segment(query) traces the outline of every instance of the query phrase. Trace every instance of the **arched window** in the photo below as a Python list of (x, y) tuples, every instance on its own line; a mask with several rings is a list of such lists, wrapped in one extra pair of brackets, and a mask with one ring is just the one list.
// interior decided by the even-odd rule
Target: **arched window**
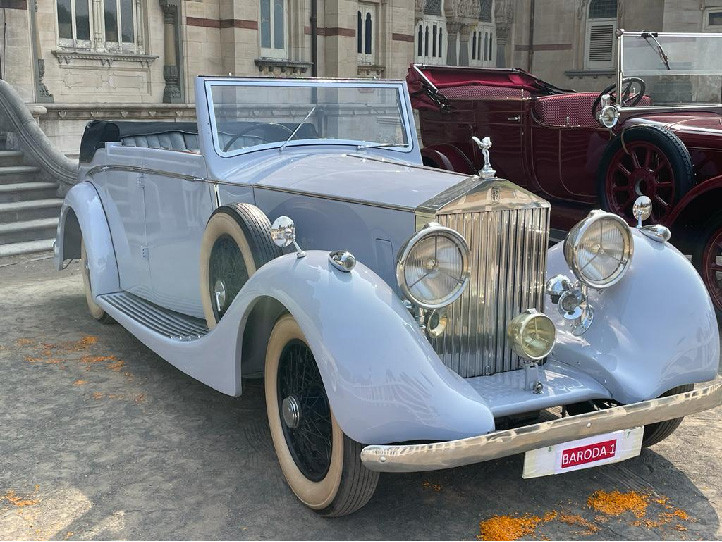
[(491, 67), (495, 66), (494, 53), (495, 29), (493, 21), (489, 22), (479, 22), (471, 34), (469, 42), (469, 64), (473, 66), (487, 67)]
[(617, 0), (591, 0), (588, 9), (588, 15), (586, 29), (586, 36), (585, 69), (613, 69), (615, 61), (617, 20)]
[(366, 13), (365, 28), (365, 49), (364, 53), (368, 55), (372, 53), (373, 43), (372, 34), (373, 36), (373, 21), (370, 13), (368, 12)]
[(376, 11), (377, 7), (375, 4), (367, 4), (359, 1), (357, 15), (357, 42), (358, 64), (376, 64), (376, 32), (375, 23), (377, 19)]
[(279, 58), (287, 58), (287, 28), (288, 0), (260, 0), (260, 28), (261, 54), (264, 57)]
[(422, 19), (418, 22), (416, 30), (415, 44), (416, 55), (415, 62), (426, 64), (446, 64), (446, 36), (445, 32), (446, 24), (446, 20), (443, 15), (443, 4), (442, 0), (426, 0), (424, 6)]

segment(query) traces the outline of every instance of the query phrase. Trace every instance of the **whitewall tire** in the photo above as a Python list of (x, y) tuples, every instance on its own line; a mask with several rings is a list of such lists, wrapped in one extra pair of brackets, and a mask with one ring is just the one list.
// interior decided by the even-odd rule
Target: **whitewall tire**
[(92, 292), (89, 263), (86, 250), (84, 240), (81, 239), (81, 271), (86, 302), (87, 306), (92, 317), (98, 321), (105, 324), (109, 324), (115, 321), (106, 313), (103, 308), (96, 303)]
[(363, 446), (344, 435), (331, 410), (316, 362), (303, 334), (294, 318), (287, 313), (279, 319), (273, 329), (268, 344), (265, 367), (265, 393), (270, 432), (282, 471), (291, 489), (304, 504), (324, 516), (341, 516), (349, 514), (364, 506), (372, 496), (378, 481), (378, 473), (367, 469), (361, 464), (360, 453)]
[(200, 267), (200, 280), (201, 296), (205, 318), (209, 329), (213, 329), (223, 316), (247, 280), (264, 264), (281, 255), (281, 250), (273, 242), (270, 235), (271, 224), (265, 214), (252, 204), (236, 203), (218, 208), (211, 216), (205, 229), (201, 244)]

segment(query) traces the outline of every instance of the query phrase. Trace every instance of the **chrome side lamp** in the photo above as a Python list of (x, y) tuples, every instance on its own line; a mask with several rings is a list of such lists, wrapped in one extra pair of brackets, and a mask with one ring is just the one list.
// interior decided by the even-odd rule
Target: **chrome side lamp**
[(611, 103), (611, 98), (610, 94), (605, 94), (601, 96), (600, 109), (597, 118), (598, 122), (608, 129), (611, 129), (615, 127), (620, 116), (619, 108), (615, 105)]
[(550, 297), (552, 303), (557, 305), (559, 313), (563, 316), (564, 320), (571, 325), (573, 335), (580, 336), (584, 334), (592, 324), (594, 316), (594, 311), (588, 300), (588, 294), (587, 287), (583, 282), (579, 281), (573, 283), (566, 275), (558, 274), (547, 281), (545, 287), (546, 292)]
[(651, 216), (652, 208), (652, 203), (650, 198), (646, 196), (639, 196), (635, 201), (632, 211), (634, 216), (637, 220), (637, 229), (644, 235), (653, 240), (662, 243), (666, 243), (671, 237), (671, 231), (666, 227), (660, 224), (643, 225), (643, 221), (647, 219)]
[(301, 248), (296, 241), (296, 232), (295, 225), (292, 219), (286, 216), (279, 216), (273, 223), (270, 231), (272, 240), (279, 247), (284, 248), (293, 244), (296, 250), (297, 258), (303, 258), (306, 254)]

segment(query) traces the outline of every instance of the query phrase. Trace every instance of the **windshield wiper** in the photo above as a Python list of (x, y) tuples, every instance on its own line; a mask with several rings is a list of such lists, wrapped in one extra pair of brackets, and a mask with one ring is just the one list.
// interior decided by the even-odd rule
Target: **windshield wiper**
[(360, 150), (374, 148), (387, 148), (403, 146), (403, 144), (397, 143), (370, 143), (366, 144), (361, 144), (357, 145), (357, 150)]
[(303, 120), (299, 123), (285, 142), (281, 146), (279, 150), (282, 151), (289, 142), (294, 138), (296, 134), (303, 125), (309, 118), (313, 114), (317, 107), (315, 104), (307, 114)]
[[(642, 32), (641, 36), (652, 48), (656, 50), (662, 61), (668, 70), (671, 70), (669, 63), (668, 57), (664, 51), (661, 45), (657, 39), (658, 33), (656, 32)], [(656, 47), (649, 41), (649, 37), (653, 40)]]

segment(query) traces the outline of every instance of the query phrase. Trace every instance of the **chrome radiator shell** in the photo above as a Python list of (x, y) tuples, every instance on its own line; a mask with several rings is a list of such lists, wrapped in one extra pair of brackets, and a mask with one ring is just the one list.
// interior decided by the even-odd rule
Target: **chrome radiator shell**
[(506, 331), (510, 320), (528, 307), (543, 311), (546, 255), (549, 237), (550, 206), (548, 202), (507, 181), (496, 179), (471, 183), (471, 179), (465, 183), (468, 191), (464, 195), (452, 194), (453, 200), (445, 203), (442, 196), (434, 202), (427, 202), (423, 215), (428, 217), (431, 210), (435, 211), (435, 221), (462, 234), (471, 249), (471, 276), (469, 285), (460, 298), (447, 307), (448, 322), (444, 334), (431, 342), (443, 363), (463, 377), (472, 377), (520, 369), (523, 361), (512, 352)]

